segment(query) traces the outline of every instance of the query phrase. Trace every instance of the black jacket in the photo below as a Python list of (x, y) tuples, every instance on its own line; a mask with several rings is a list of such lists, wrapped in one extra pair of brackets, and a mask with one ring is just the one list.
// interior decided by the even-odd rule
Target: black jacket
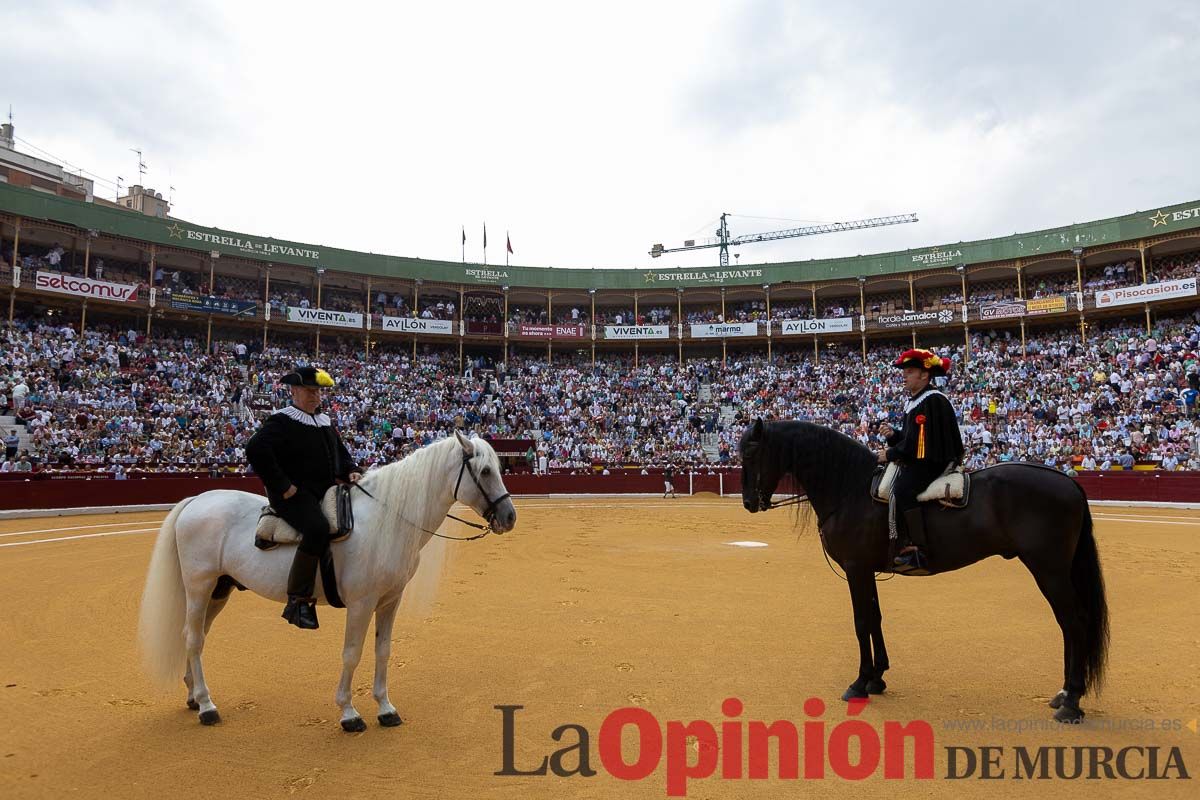
[(899, 461), (903, 465), (915, 465), (935, 467), (940, 470), (951, 462), (960, 463), (964, 450), (954, 411), (948, 399), (937, 390), (926, 390), (918, 403), (907, 410), (902, 429), (888, 438), (887, 461)]
[(325, 414), (319, 413), (314, 417), (292, 407), (269, 416), (244, 448), (250, 464), (263, 483), (271, 500), (280, 499), (291, 484), (320, 500), (337, 479), (347, 480), (351, 472), (361, 472)]

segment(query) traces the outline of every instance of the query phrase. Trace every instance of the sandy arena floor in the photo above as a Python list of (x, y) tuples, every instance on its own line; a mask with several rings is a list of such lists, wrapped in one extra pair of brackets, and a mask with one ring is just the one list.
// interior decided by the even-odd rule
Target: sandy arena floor
[[(320, 632), (300, 632), (281, 621), (277, 605), (240, 592), (215, 624), (206, 653), (206, 672), (224, 724), (205, 729), (184, 706), (185, 687), (165, 695), (142, 676), (134, 640), (139, 597), (160, 513), (0, 521), (0, 571), (6, 603), (0, 630), (0, 797), (441, 798), (666, 797), (665, 766), (639, 782), (621, 781), (604, 772), (596, 749), (601, 723), (610, 711), (632, 704), (660, 719), (723, 721), (721, 702), (732, 695), (746, 704), (741, 720), (807, 720), (801, 706), (812, 695), (827, 701), (827, 729), (845, 719), (845, 704), (836, 701), (858, 667), (848, 593), (821, 557), (816, 529), (798, 535), (787, 512), (750, 516), (734, 501), (704, 496), (674, 501), (643, 499), (521, 500), (516, 531), (454, 548), (438, 601), (426, 615), (401, 614), (396, 627), (390, 686), (405, 725), (387, 730), (375, 725), (368, 654), (356, 674), (357, 707), (370, 724), (365, 734), (343, 734), (332, 698), (340, 666), (342, 614), (322, 607)], [(880, 587), (891, 666), (888, 693), (874, 700), (861, 717), (871, 722), (928, 720), (936, 738), (935, 780), (884, 781), (881, 766), (865, 787), (847, 780), (693, 780), (688, 797), (871, 796), (1000, 796), (1014, 791), (1032, 795), (1195, 797), (1193, 781), (946, 780), (946, 747), (996, 745), (1009, 748), (1003, 763), (1011, 776), (1014, 745), (1141, 745), (1178, 746), (1190, 774), (1200, 773), (1200, 736), (1185, 726), (1200, 715), (1200, 627), (1196, 619), (1200, 564), (1200, 512), (1096, 507), (1097, 533), (1112, 613), (1112, 646), (1106, 691), (1083, 702), (1093, 727), (1017, 732), (1016, 720), (1048, 721), (1046, 702), (1061, 683), (1061, 638), (1048, 607), (1020, 563), (992, 559), (962, 572), (930, 579), (896, 579)], [(567, 722), (588, 728), (595, 778), (501, 777), (501, 704), (526, 706), (516, 718), (516, 766), (527, 769), (558, 747), (549, 732)], [(1167, 731), (1130, 730), (1129, 726), (1174, 719)], [(725, 542), (760, 540), (767, 548), (741, 549)]]

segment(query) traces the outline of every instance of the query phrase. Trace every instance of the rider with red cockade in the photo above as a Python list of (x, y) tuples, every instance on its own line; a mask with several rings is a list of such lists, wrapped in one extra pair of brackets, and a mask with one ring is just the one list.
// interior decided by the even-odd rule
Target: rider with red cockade
[(904, 569), (923, 568), (924, 557), (912, 541), (924, 541), (923, 519), (917, 496), (951, 465), (961, 462), (964, 450), (954, 409), (946, 396), (930, 385), (932, 377), (946, 376), (951, 363), (927, 350), (911, 349), (901, 354), (893, 365), (902, 369), (905, 387), (909, 397), (904, 409), (905, 414), (902, 430), (896, 431), (886, 423), (879, 427), (889, 446), (878, 453), (879, 463), (897, 462), (900, 469), (892, 490), (892, 522), (897, 533), (894, 566)]

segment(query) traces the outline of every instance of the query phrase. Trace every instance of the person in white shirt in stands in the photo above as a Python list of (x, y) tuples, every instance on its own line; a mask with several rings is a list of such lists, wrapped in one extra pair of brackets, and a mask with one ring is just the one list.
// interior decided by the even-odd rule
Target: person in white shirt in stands
[(15, 471), (16, 461), (11, 458), (5, 458), (0, 464), (0, 473), (6, 473)]

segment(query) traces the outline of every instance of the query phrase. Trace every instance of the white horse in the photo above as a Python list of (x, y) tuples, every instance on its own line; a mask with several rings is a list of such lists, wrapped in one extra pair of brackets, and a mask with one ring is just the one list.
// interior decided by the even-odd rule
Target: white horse
[[(432, 444), (399, 461), (367, 473), (359, 483), (369, 494), (353, 491), (354, 531), (347, 540), (332, 545), (339, 593), (347, 609), (341, 676), (336, 693), (344, 731), (363, 731), (367, 726), (352, 704), (351, 684), (372, 614), (376, 617), (374, 692), (380, 725), (391, 727), (402, 721), (388, 698), (387, 675), (393, 621), (405, 587), (418, 568), (420, 550), (428, 543), (456, 500), (472, 507), (499, 534), (515, 526), (516, 512), (501, 478), (499, 461), (490, 445), (478, 439), (456, 435)], [(265, 552), (254, 546), (255, 530), (264, 498), (243, 491), (215, 490), (179, 502), (163, 522), (155, 544), (142, 601), (139, 629), (146, 669), (160, 684), (173, 684), (183, 672), (189, 707), (199, 711), (200, 722), (209, 726), (221, 720), (204, 678), (201, 657), (207, 632), (226, 602), (234, 581), (257, 594), (283, 603), (295, 547), (286, 545)], [(326, 602), (318, 580), (318, 602)]]

